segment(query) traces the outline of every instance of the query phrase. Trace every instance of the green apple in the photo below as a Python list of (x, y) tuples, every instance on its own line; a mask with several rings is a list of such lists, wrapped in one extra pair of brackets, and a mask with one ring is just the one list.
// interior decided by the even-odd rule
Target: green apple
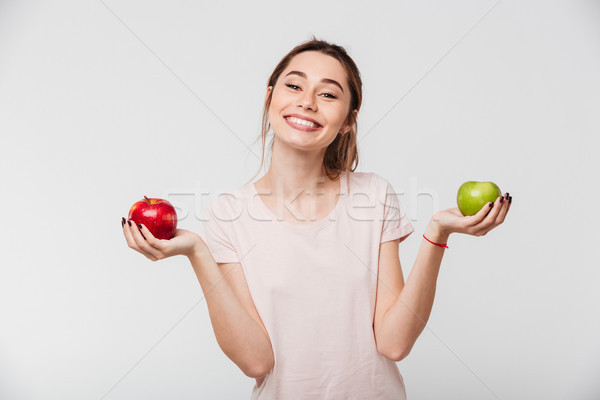
[(494, 182), (489, 182), (467, 181), (462, 184), (459, 189), (457, 195), (457, 200), (458, 208), (464, 216), (470, 216), (474, 215), (482, 209), (482, 207), (490, 202), (494, 202), (498, 197), (502, 195), (500, 188)]

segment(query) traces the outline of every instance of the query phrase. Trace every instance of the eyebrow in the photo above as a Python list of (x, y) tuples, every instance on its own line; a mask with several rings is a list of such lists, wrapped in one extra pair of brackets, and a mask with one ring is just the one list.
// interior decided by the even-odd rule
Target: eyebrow
[[(320, 81), (326, 83), (330, 83), (338, 86), (342, 92), (343, 94), (344, 92), (344, 91), (341, 85), (336, 81), (332, 79), (326, 78), (324, 78)], [(300, 71), (290, 71), (286, 76), (290, 75), (292, 74), (297, 75), (305, 79), (307, 77), (305, 73)]]

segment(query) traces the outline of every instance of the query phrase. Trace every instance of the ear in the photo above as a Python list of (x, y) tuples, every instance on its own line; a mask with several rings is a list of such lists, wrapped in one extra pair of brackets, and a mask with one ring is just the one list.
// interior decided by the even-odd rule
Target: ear
[(271, 92), (272, 92), (273, 86), (269, 86), (267, 89), (265, 96), (265, 104), (266, 102), (268, 97)]
[[(349, 122), (342, 127), (340, 134), (344, 135), (345, 134), (351, 130), (353, 124), (350, 122)], [(353, 112), (354, 116), (354, 120), (356, 120), (358, 112), (359, 111), (355, 109)]]

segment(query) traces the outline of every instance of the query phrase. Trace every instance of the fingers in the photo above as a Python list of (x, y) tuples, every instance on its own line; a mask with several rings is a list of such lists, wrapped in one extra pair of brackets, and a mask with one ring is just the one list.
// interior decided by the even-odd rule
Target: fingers
[[(146, 226), (142, 224), (139, 224), (138, 227), (143, 238), (146, 240), (151, 247), (156, 247), (157, 241), (158, 241)], [(142, 227), (140, 229), (139, 226), (140, 226)]]
[(511, 203), (509, 193), (505, 193), (505, 195), (498, 197), (489, 213), (481, 223), (474, 227), (475, 231), (474, 236), (484, 236), (488, 232), (503, 222), (505, 218)]
[(504, 196), (503, 205), (498, 214), (495, 221), (496, 226), (501, 224), (504, 221), (510, 207), (512, 201), (512, 197), (511, 196), (510, 197), (508, 191)]
[[(136, 225), (134, 221), (132, 221), (131, 230), (133, 234), (134, 239), (139, 247), (147, 253), (153, 256), (154, 258), (159, 259), (163, 258), (161, 251), (151, 246), (142, 234), (139, 227), (142, 225)], [(146, 229), (147, 234), (151, 233)]]
[(495, 221), (500, 211), (503, 207), (504, 199), (505, 201), (504, 196), (500, 196), (494, 201), (493, 206), (487, 215), (482, 222), (485, 228), (486, 227), (494, 224)]
[(494, 203), (489, 203), (485, 205), (476, 213), (476, 214), (470, 217), (469, 217), (466, 228), (471, 228), (480, 224), (489, 213), (491, 210), (491, 208), (489, 204), (493, 204)]
[(148, 258), (153, 261), (157, 261), (160, 257), (160, 252), (148, 244), (145, 239), (142, 235), (134, 221), (126, 220), (126, 223), (122, 223), (123, 227), (124, 234), (129, 247), (141, 253)]
[(165, 247), (163, 246), (166, 241), (165, 240), (157, 239), (147, 227), (143, 224), (138, 224), (142, 227), (139, 230), (143, 237), (149, 245), (155, 256), (160, 259), (165, 258)]

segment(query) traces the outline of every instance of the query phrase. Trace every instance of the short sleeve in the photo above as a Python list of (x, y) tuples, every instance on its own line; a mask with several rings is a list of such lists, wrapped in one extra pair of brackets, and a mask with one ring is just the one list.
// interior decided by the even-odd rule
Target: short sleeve
[(391, 184), (385, 180), (384, 181), (385, 191), (383, 205), (383, 225), (380, 243), (400, 238), (407, 236), (413, 232), (414, 228), (410, 222), (404, 209), (398, 199), (398, 195), (394, 190)]
[(228, 213), (219, 206), (219, 204), (212, 201), (204, 213), (204, 218), (201, 230), (201, 236), (207, 245), (213, 257), (217, 263), (224, 263), (239, 262), (239, 258), (234, 246), (233, 235), (233, 219), (229, 218)]

